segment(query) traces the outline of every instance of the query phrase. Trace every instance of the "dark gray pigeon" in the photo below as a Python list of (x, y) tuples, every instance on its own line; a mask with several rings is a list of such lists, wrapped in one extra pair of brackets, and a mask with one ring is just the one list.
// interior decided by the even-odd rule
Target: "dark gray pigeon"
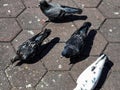
[(79, 55), (81, 52), (83, 48), (85, 43), (85, 39), (87, 36), (87, 32), (91, 25), (91, 23), (87, 22), (85, 22), (82, 27), (74, 32), (70, 38), (71, 39), (67, 39), (69, 40), (67, 41), (63, 51), (62, 52), (62, 56), (67, 57), (65, 58), (70, 58), (75, 56), (79, 56)]
[(16, 54), (18, 54), (10, 61), (13, 63), (19, 60), (23, 61), (23, 62), (29, 59), (30, 58), (34, 57), (38, 51), (40, 46), (42, 43), (44, 39), (48, 37), (49, 34), (50, 36), (51, 30), (49, 29), (45, 29), (45, 31), (43, 32), (41, 32), (29, 39), (23, 43), (19, 46)]
[(70, 7), (68, 6), (64, 6), (57, 3), (48, 3), (47, 1), (43, 0), (41, 0), (40, 3), (39, 8), (40, 6), (41, 11), (48, 17), (50, 21), (54, 21), (58, 19), (60, 19), (66, 15), (74, 14), (77, 13), (79, 14), (83, 11), (81, 9), (77, 8)]

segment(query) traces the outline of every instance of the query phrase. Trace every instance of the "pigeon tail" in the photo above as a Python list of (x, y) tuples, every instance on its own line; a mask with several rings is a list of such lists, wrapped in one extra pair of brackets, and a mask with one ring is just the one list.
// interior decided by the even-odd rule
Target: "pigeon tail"
[(43, 33), (41, 34), (40, 32), (39, 35), (36, 39), (37, 42), (38, 40), (40, 45), (41, 44), (45, 38), (46, 38), (50, 35), (51, 31), (50, 29), (45, 29)]
[(82, 10), (78, 8), (75, 8), (66, 6), (62, 6), (64, 9), (66, 13), (71, 14), (76, 14), (74, 13), (78, 14), (81, 14), (82, 12)]
[(79, 33), (85, 36), (86, 36), (87, 33), (91, 25), (91, 23), (89, 22), (85, 22), (82, 27), (78, 30)]

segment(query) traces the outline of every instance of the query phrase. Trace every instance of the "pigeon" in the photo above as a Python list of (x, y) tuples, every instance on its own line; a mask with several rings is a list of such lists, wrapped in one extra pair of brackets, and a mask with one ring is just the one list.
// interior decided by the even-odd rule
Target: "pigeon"
[(71, 36), (66, 42), (66, 46), (65, 44), (64, 49), (61, 54), (63, 55), (61, 56), (68, 58), (75, 57), (79, 56), (79, 55), (82, 51), (84, 47), (85, 43), (85, 40), (87, 36), (87, 32), (91, 25), (91, 23), (89, 22), (85, 22), (82, 27), (74, 32)]
[(10, 61), (13, 63), (19, 60), (24, 62), (33, 57), (38, 53), (36, 52), (40, 52), (38, 51), (40, 46), (45, 38), (46, 38), (50, 35), (51, 31), (50, 29), (45, 29), (44, 32), (41, 32), (31, 38), (27, 40), (19, 46), (15, 57), (12, 57), (14, 58)]
[(64, 6), (57, 3), (48, 3), (47, 1), (43, 0), (41, 0), (39, 6), (42, 12), (48, 17), (50, 21), (54, 21), (58, 19), (60, 19), (65, 16), (67, 15), (76, 14), (81, 14), (82, 10), (78, 8), (68, 7), (70, 6)]
[[(95, 61), (82, 72), (78, 78), (76, 82), (77, 84), (77, 86), (72, 90), (98, 90), (100, 89), (95, 89), (97, 85), (100, 80), (102, 74), (104, 74), (103, 71), (103, 70), (108, 59), (107, 55), (103, 54), (99, 56), (96, 61)], [(102, 79), (103, 81), (103, 76)]]

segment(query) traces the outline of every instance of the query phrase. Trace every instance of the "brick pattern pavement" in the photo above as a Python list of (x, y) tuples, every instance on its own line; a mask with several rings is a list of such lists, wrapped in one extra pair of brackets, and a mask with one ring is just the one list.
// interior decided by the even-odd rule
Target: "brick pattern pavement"
[[(119, 19), (120, 15), (120, 0), (63, 0), (48, 0), (46, 1), (61, 3), (59, 4), (76, 7), (84, 9), (81, 15), (75, 15), (80, 18), (78, 20), (70, 19), (70, 21), (66, 21), (61, 23), (51, 23), (53, 22), (45, 23), (44, 22), (47, 18), (44, 16), (38, 6), (40, 0), (0, 0), (0, 90), (73, 90), (75, 87), (77, 78), (85, 68), (87, 68), (91, 63), (95, 61), (98, 56), (102, 53), (106, 53), (108, 55), (109, 59), (113, 64), (112, 66), (108, 65), (108, 67), (112, 67), (107, 74), (102, 75), (102, 80), (104, 76), (106, 78), (102, 82), (101, 87), (96, 87), (96, 90), (120, 90), (120, 67), (119, 69), (120, 61), (119, 63), (120, 57), (120, 29), (119, 31), (120, 21)], [(12, 65), (10, 64), (10, 60), (15, 54), (17, 47), (23, 42), (34, 35), (42, 31), (44, 28), (48, 28), (52, 29), (51, 35), (45, 40), (43, 44), (49, 43), (48, 47), (44, 49), (44, 52), (41, 52), (40, 57), (33, 63), (26, 63), (19, 66)], [(83, 56), (80, 56), (83, 58), (78, 58), (74, 60), (61, 57), (61, 51), (62, 51), (66, 41), (74, 31), (80, 27), (85, 21), (91, 22), (92, 26), (88, 34), (87, 43)], [(90, 57), (86, 57), (87, 54)]]

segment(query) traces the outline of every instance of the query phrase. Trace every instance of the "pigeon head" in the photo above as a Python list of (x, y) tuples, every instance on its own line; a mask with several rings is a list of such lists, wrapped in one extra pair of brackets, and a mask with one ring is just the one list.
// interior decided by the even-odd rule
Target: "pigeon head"
[(49, 6), (49, 5), (46, 0), (41, 0), (39, 5), (40, 7), (44, 7), (44, 8)]
[(65, 58), (69, 58), (75, 56), (79, 53), (79, 50), (73, 46), (69, 45), (71, 46), (65, 46), (63, 51), (62, 52), (62, 56), (67, 57)]

